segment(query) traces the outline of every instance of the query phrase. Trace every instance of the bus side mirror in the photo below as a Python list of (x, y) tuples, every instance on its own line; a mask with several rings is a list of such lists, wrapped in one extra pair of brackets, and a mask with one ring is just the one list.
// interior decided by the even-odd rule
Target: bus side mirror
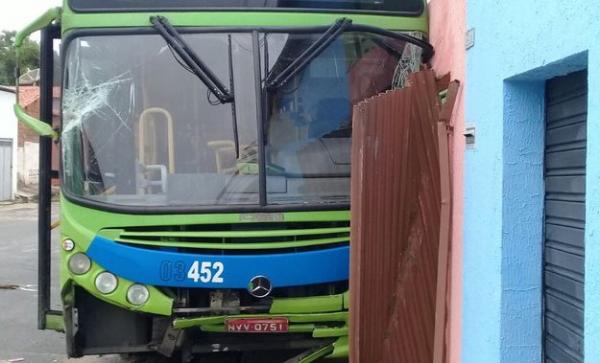
[(56, 131), (52, 129), (52, 126), (38, 119), (27, 114), (21, 105), (15, 103), (14, 107), (14, 111), (15, 115), (19, 121), (23, 123), (34, 131), (41, 136), (56, 138), (58, 135)]
[[(15, 46), (17, 54), (17, 69), (19, 64), (19, 53), (25, 39), (34, 32), (42, 29), (50, 25), (55, 21), (59, 21), (61, 16), (61, 7), (55, 7), (47, 11), (31, 23), (23, 30), (17, 33), (15, 37)], [(19, 82), (17, 77), (17, 89), (16, 91), (17, 101), (13, 109), (18, 120), (26, 125), (41, 136), (56, 138), (58, 137), (57, 132), (52, 129), (52, 126), (38, 119), (27, 114), (21, 105), (19, 105), (18, 98), (19, 94), (18, 87)], [(18, 77), (19, 73), (15, 72), (16, 76)]]

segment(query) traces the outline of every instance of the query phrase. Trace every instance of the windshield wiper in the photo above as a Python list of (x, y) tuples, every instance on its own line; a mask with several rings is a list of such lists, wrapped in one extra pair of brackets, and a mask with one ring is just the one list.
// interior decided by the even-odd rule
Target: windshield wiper
[(319, 55), (342, 33), (353, 23), (348, 17), (339, 19), (330, 27), (316, 40), (308, 47), (292, 62), (282, 71), (270, 80), (267, 83), (266, 87), (270, 90), (277, 89), (284, 85), (293, 77), (300, 72), (315, 58)]
[(233, 95), (226, 89), (224, 85), (183, 39), (179, 33), (171, 24), (166, 17), (158, 16), (151, 16), (150, 21), (166, 42), (177, 54), (193, 74), (197, 76), (207, 87), (212, 94), (218, 99), (220, 103), (228, 103), (233, 101)]

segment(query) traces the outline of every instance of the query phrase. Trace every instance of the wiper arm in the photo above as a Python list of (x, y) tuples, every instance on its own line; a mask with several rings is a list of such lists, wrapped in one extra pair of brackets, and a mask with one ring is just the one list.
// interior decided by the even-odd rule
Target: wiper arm
[(315, 58), (319, 55), (342, 33), (353, 23), (348, 17), (339, 19), (308, 47), (292, 62), (282, 71), (272, 79), (268, 81), (266, 87), (270, 90), (276, 89), (284, 85), (293, 77), (300, 72)]
[(159, 16), (151, 16), (150, 21), (169, 46), (174, 50), (187, 66), (191, 72), (199, 78), (207, 87), (212, 94), (218, 99), (220, 103), (228, 103), (233, 101), (233, 95), (226, 89), (224, 85), (184, 40), (179, 33), (165, 17)]

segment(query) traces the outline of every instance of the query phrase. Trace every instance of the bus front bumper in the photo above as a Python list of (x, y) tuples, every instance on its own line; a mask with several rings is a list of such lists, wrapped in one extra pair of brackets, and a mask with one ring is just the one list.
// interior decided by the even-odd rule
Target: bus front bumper
[[(339, 311), (341, 312), (322, 313), (290, 314), (248, 314), (175, 318), (172, 323), (173, 327), (178, 330), (198, 329), (205, 333), (229, 333), (226, 329), (226, 319), (239, 319), (258, 318), (267, 319), (276, 317), (279, 318), (285, 318), (289, 321), (288, 333), (301, 333), (310, 334), (317, 340), (328, 342), (323, 348), (329, 347), (329, 350), (319, 350), (324, 353), (321, 357), (332, 358), (343, 358), (348, 357), (348, 311)], [(250, 335), (245, 333), (236, 333), (240, 335)], [(301, 360), (300, 362), (307, 362), (312, 360)]]

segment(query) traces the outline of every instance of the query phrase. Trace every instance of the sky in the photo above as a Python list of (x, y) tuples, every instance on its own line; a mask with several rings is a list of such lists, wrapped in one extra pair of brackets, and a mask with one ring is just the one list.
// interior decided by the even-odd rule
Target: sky
[[(51, 7), (62, 6), (62, 0), (0, 0), (2, 3), (2, 11), (0, 11), (0, 30), (20, 30)], [(39, 37), (37, 35), (34, 39)]]

